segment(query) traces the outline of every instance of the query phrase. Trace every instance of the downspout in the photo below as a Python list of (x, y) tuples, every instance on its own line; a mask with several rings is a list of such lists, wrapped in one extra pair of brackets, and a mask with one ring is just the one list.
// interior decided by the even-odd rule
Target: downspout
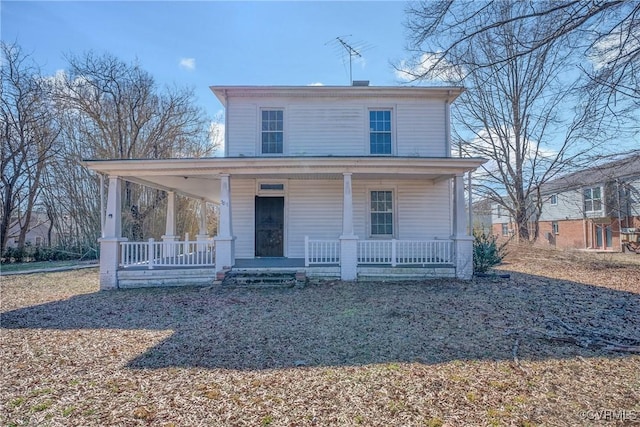
[(474, 228), (473, 225), (472, 199), (472, 173), (470, 170), (468, 173), (468, 198), (469, 196), (468, 205), (468, 235), (472, 236)]
[[(445, 101), (445, 143), (446, 157), (451, 157), (451, 135), (450, 112), (450, 90), (449, 93), (449, 97)], [(462, 157), (461, 149), (460, 148), (459, 157)]]
[(105, 197), (104, 184), (104, 176), (103, 174), (99, 174), (100, 182), (100, 206), (101, 224), (100, 222), (101, 228), (101, 237), (104, 238), (105, 236), (105, 230), (104, 232), (105, 224), (105, 210), (104, 205), (105, 205), (104, 201)]
[(622, 207), (621, 203), (620, 192), (619, 179), (616, 178), (615, 181), (616, 185), (617, 201), (617, 214), (618, 232), (619, 240), (620, 252), (623, 252), (622, 235), (622, 222), (621, 218), (622, 212)]
[[(450, 123), (450, 90), (444, 105), (445, 107), (444, 111), (445, 117), (445, 157), (451, 157), (451, 146)], [(453, 180), (455, 179), (455, 175), (449, 181), (450, 208), (451, 216), (450, 226), (451, 236), (453, 236), (455, 232), (455, 196), (453, 188)], [(461, 157), (461, 150), (459, 154)]]
[(224, 157), (229, 157), (229, 146), (228, 142), (229, 128), (228, 124), (229, 120), (228, 116), (229, 108), (229, 100), (226, 89), (223, 90), (225, 102), (225, 124), (224, 147)]

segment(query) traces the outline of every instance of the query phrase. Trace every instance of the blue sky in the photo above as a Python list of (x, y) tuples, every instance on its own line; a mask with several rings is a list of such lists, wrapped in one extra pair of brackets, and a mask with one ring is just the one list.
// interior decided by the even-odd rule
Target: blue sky
[(86, 51), (109, 52), (128, 62), (137, 60), (141, 67), (151, 73), (159, 84), (178, 84), (194, 88), (199, 102), (211, 117), (223, 108), (207, 87), (214, 85), (302, 85), (317, 83), (328, 85), (349, 85), (349, 69), (348, 56), (335, 40), (339, 35), (361, 51), (363, 57), (353, 61), (353, 80), (370, 80), (373, 86), (396, 85), (400, 83), (391, 65), (410, 55), (404, 50), (406, 39), (403, 25), (406, 2), (358, 1), (285, 2), (153, 1), (4, 1), (0, 3), (2, 41), (17, 42), (40, 66), (43, 74), (52, 74), (65, 67), (64, 54), (81, 54)]

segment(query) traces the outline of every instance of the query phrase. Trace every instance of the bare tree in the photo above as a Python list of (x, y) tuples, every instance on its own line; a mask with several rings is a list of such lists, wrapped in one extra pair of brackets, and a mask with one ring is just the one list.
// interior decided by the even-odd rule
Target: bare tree
[[(590, 58), (594, 63), (593, 68), (587, 67), (583, 68), (593, 81), (613, 91), (636, 100), (640, 99), (640, 88), (638, 84), (640, 61), (640, 1), (604, 0), (588, 1), (574, 0), (552, 1), (488, 1), (428, 0), (412, 4), (408, 9), (407, 26), (411, 33), (411, 47), (420, 52), (437, 53), (438, 61), (446, 60), (452, 52), (462, 47), (466, 49), (484, 35), (494, 32), (502, 27), (516, 23), (542, 23), (546, 27), (544, 31), (515, 40), (519, 47), (516, 51), (485, 64), (467, 63), (470, 72), (477, 66), (491, 66), (533, 53), (561, 40), (585, 58)], [(498, 16), (493, 12), (500, 7), (511, 7), (518, 2), (517, 13), (506, 16)]]
[(55, 144), (59, 131), (51, 108), (50, 97), (36, 67), (17, 45), (1, 43), (2, 65), (0, 72), (1, 85), (0, 100), (0, 122), (2, 142), (0, 169), (2, 186), (0, 232), (0, 249), (3, 253), (7, 246), (9, 230), (15, 227), (19, 228), (18, 247), (24, 247), (26, 235), (31, 224), (32, 214), (39, 197), (44, 173), (48, 162), (55, 153)]
[[(100, 225), (96, 194), (99, 194), (99, 179), (79, 165), (80, 159), (115, 159), (197, 157), (210, 155), (217, 147), (211, 142), (209, 124), (201, 108), (197, 107), (191, 90), (175, 87), (159, 89), (152, 76), (135, 64), (128, 64), (111, 55), (87, 54), (69, 57), (69, 70), (51, 79), (56, 95), (56, 105), (63, 127), (64, 152), (48, 180), (58, 184), (58, 189), (49, 193), (49, 205), (57, 207), (59, 218), (67, 215), (72, 218), (80, 238), (85, 242), (94, 241), (99, 235)], [(164, 231), (161, 216), (154, 211), (165, 203), (165, 192), (147, 189), (128, 182), (124, 190), (124, 216), (123, 230), (129, 237), (139, 240), (145, 235), (157, 237)], [(69, 209), (59, 202), (65, 199), (70, 200)]]
[[(551, 15), (532, 13), (530, 9), (537, 6), (529, 2), (504, 1), (500, 2), (456, 2), (422, 3), (423, 8), (410, 10), (410, 28), (416, 31), (414, 42), (431, 44), (427, 36), (450, 31), (453, 42), (438, 54), (421, 54), (423, 64), (408, 71), (416, 78), (445, 78), (457, 84), (464, 84), (468, 89), (454, 106), (454, 139), (462, 153), (491, 159), (476, 176), (476, 193), (499, 204), (514, 218), (518, 240), (525, 241), (537, 238), (536, 226), (541, 204), (540, 186), (571, 166), (576, 166), (594, 152), (603, 131), (599, 125), (597, 103), (580, 97), (582, 83), (577, 72), (572, 73), (570, 58), (571, 40), (567, 34), (555, 34)], [(474, 14), (466, 15), (472, 9)]]

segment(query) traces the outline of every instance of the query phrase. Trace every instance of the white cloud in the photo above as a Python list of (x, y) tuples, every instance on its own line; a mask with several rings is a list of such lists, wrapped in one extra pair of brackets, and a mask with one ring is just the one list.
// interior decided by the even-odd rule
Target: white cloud
[(316, 82), (312, 83), (306, 85), (308, 86), (324, 86), (324, 84), (320, 82)]
[[(479, 132), (476, 137), (463, 147), (465, 154), (475, 157), (480, 157), (489, 158), (489, 161), (483, 165), (484, 169), (490, 172), (494, 172), (498, 170), (498, 162), (496, 158), (500, 158), (500, 162), (504, 165), (508, 163), (514, 168), (516, 164), (516, 145), (515, 135), (513, 129), (505, 128), (501, 130), (497, 129), (485, 129)], [(542, 147), (534, 140), (528, 140), (524, 157), (525, 167), (535, 164), (541, 165), (552, 160), (558, 155), (557, 151), (547, 148)], [(458, 147), (453, 146), (452, 149), (452, 156), (458, 157)]]
[(611, 66), (613, 62), (620, 58), (630, 57), (633, 52), (640, 49), (640, 39), (636, 37), (626, 37), (625, 29), (616, 28), (611, 33), (600, 39), (594, 44), (593, 49), (590, 53), (589, 58), (592, 62), (596, 70), (600, 69), (607, 66)]
[(213, 156), (218, 157), (223, 157), (225, 152), (225, 130), (224, 111), (220, 110), (216, 115), (214, 120), (210, 122), (209, 129), (209, 140), (212, 145), (217, 147), (213, 155)]
[(439, 53), (424, 53), (418, 59), (412, 60), (401, 60), (395, 72), (396, 78), (405, 81), (428, 81), (451, 82), (461, 82), (464, 76), (462, 69), (439, 57)]
[(179, 67), (183, 69), (185, 69), (191, 71), (195, 70), (196, 66), (196, 62), (195, 58), (181, 58), (179, 62)]

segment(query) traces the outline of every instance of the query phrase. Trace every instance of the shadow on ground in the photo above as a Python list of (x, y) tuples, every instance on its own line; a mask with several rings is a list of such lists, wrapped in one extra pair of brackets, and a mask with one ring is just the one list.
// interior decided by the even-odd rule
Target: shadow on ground
[(473, 282), (440, 281), (391, 283), (324, 283), (300, 289), (252, 289), (189, 288), (145, 289), (88, 294), (2, 313), (1, 320), (3, 329), (38, 328), (60, 330), (84, 329), (173, 330), (170, 337), (128, 363), (131, 368), (195, 367), (231, 369), (266, 369), (299, 366), (338, 366), (401, 362), (438, 363), (461, 359), (490, 360), (513, 359), (515, 351), (521, 360), (572, 357), (616, 357), (626, 354), (583, 343), (586, 347), (546, 337), (559, 324), (596, 332), (610, 341), (640, 344), (640, 294), (516, 273), (504, 280), (477, 279)]

